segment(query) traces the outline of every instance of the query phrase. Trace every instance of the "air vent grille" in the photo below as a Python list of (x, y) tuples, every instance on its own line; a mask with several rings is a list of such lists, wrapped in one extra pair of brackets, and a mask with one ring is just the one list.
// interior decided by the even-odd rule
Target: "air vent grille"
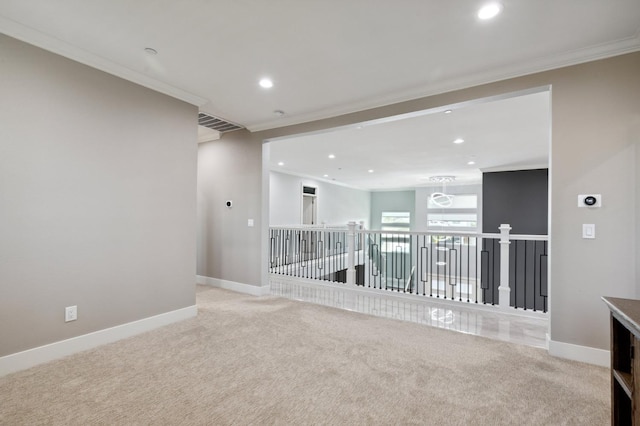
[(241, 129), (245, 127), (237, 125), (216, 117), (209, 115), (205, 113), (199, 113), (198, 118), (198, 124), (205, 127), (218, 131), (218, 132), (223, 133)]

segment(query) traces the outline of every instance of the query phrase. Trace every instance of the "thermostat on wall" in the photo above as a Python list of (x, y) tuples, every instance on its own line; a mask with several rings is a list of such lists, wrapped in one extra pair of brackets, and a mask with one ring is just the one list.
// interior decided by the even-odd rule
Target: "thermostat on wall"
[(602, 203), (602, 196), (599, 194), (583, 194), (578, 196), (578, 207), (601, 207)]

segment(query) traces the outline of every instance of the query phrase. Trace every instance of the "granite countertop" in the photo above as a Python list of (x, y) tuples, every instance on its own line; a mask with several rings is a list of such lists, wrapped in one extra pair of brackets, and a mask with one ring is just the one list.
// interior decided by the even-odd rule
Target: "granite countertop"
[(626, 323), (627, 328), (636, 336), (640, 337), (640, 300), (609, 297), (602, 297), (602, 299), (609, 307), (613, 315), (617, 317), (620, 320)]

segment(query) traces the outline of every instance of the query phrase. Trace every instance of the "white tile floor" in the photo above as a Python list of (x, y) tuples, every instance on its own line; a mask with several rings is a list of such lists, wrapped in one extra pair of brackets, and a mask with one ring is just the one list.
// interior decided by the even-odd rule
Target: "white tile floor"
[(270, 281), (272, 295), (344, 309), (382, 317), (398, 319), (514, 343), (543, 348), (547, 348), (548, 318), (546, 314), (517, 311), (513, 313), (502, 313), (497, 306), (468, 304), (463, 302), (446, 301), (385, 291), (360, 288), (351, 289), (342, 284), (285, 278), (272, 275)]

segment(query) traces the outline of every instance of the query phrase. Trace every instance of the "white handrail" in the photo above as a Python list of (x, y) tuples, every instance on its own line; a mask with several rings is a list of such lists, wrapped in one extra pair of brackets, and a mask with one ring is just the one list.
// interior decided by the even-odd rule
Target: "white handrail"
[[(480, 233), (453, 231), (445, 230), (447, 231), (394, 231), (370, 230), (362, 230), (356, 229), (355, 234), (382, 234), (430, 236), (450, 236), (465, 237), (480, 238), (501, 239), (500, 233)], [(299, 225), (295, 226), (271, 226), (270, 229), (275, 230), (310, 231), (346, 232), (349, 228), (345, 227), (331, 227), (320, 225), (310, 225), (304, 226)], [(509, 240), (520, 240), (549, 241), (548, 235), (509, 234)]]
[(510, 240), (521, 240), (544, 241), (548, 241), (549, 239), (548, 235), (535, 235), (515, 234), (511, 234), (509, 237)]

